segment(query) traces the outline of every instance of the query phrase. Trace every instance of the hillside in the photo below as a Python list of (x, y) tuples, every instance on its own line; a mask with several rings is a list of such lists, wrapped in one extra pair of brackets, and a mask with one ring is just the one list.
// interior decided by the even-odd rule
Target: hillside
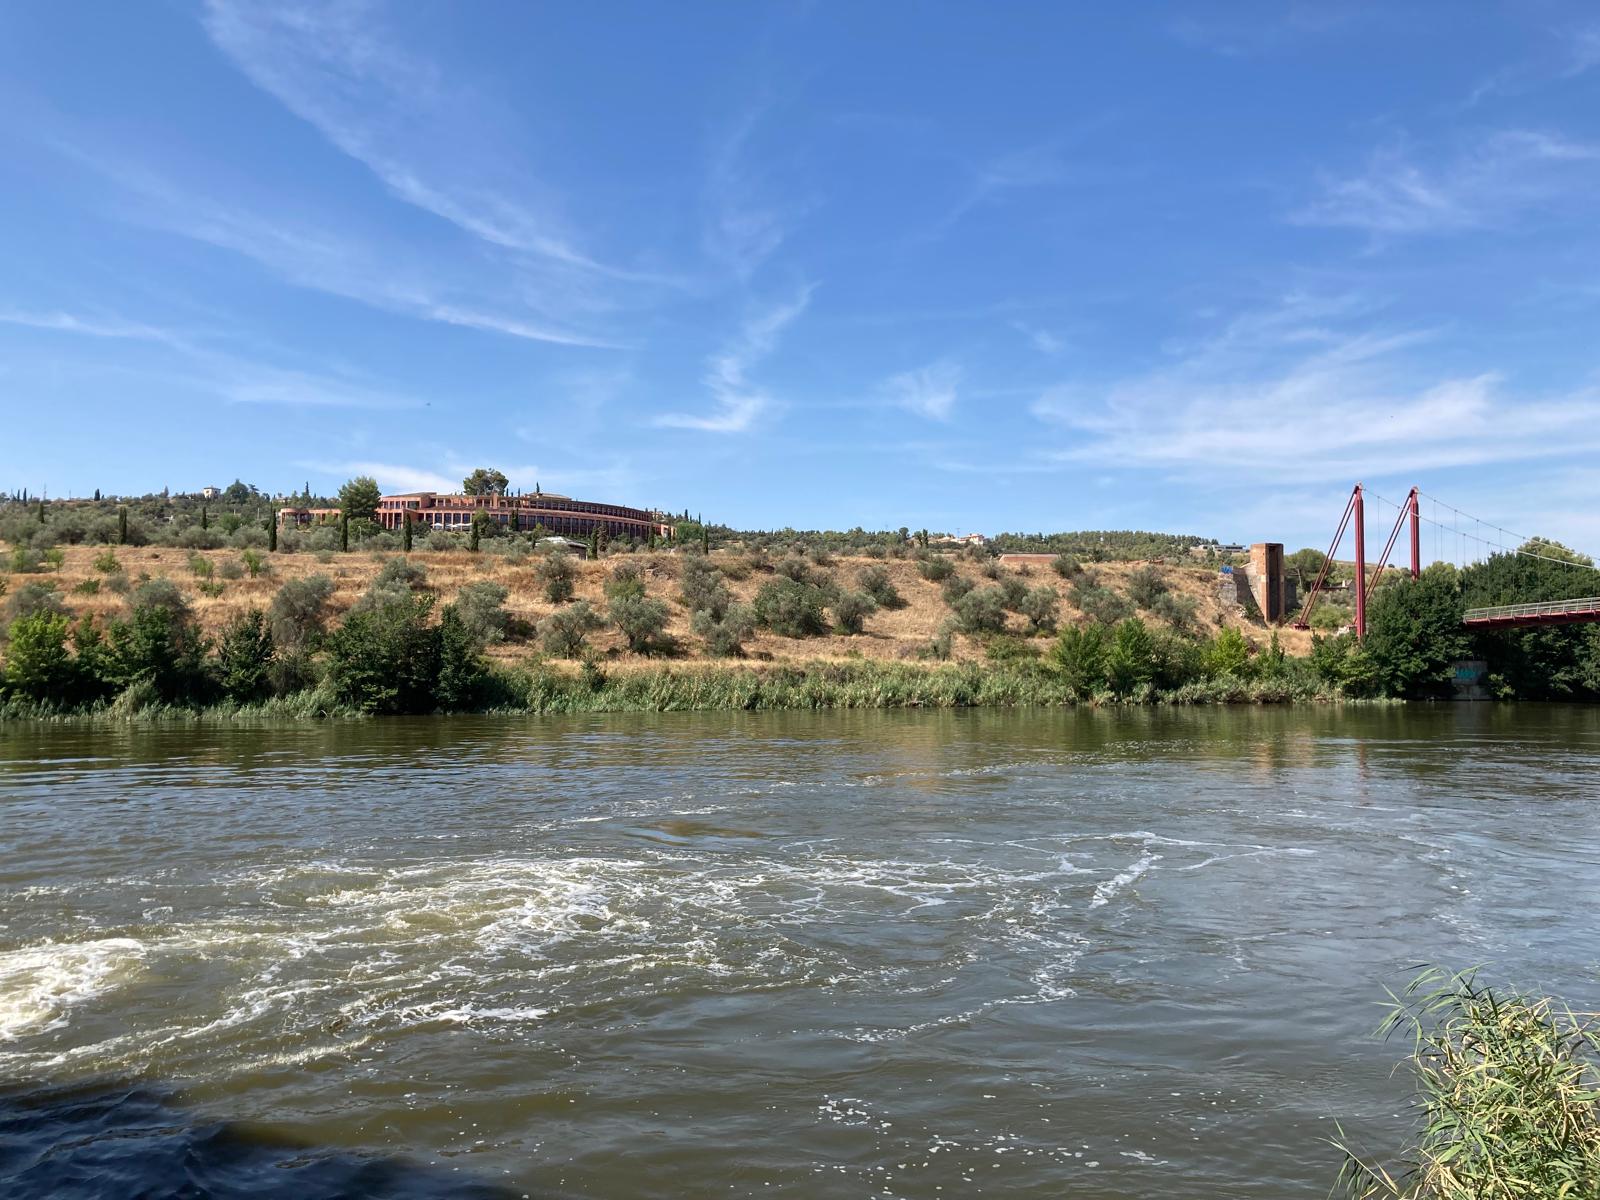
[[(123, 546), (111, 548), (127, 583), (166, 577), (182, 590), (205, 631), (215, 634), (233, 616), (253, 606), (265, 609), (283, 582), (316, 574), (327, 575), (336, 585), (330, 605), (335, 623), (368, 588), (391, 553), (266, 554), (267, 570), (258, 577), (226, 578), (241, 568), (240, 551)], [(1159, 614), (1192, 608), (1188, 631), (1206, 637), (1231, 624), (1259, 647), (1270, 632), (1219, 603), (1213, 571), (1204, 567), (1093, 564), (1075, 581), (1062, 580), (1050, 568), (989, 565), (955, 558), (955, 573), (985, 587), (1015, 575), (1031, 589), (1046, 584), (1059, 590), (1058, 619), (1062, 625), (1091, 619), (1076, 602), (1074, 584), (1082, 580), (1104, 591), (1078, 592), (1079, 598), (1137, 613), (1154, 627), (1171, 624)], [(910, 660), (923, 657), (952, 613), (942, 594), (943, 583), (923, 578), (913, 560), (838, 556), (811, 569), (850, 589), (864, 568), (881, 567), (906, 603), (901, 608), (882, 608), (867, 618), (861, 636), (782, 637), (760, 629), (746, 644), (746, 658), (755, 662)], [(505, 662), (521, 661), (537, 650), (529, 631), (558, 607), (545, 599), (535, 576), (536, 556), (515, 559), (491, 552), (423, 551), (408, 556), (427, 571), (424, 589), (447, 604), (464, 585), (487, 580), (505, 586), (513, 636), (490, 647), (490, 656)], [(53, 587), (69, 614), (111, 619), (127, 611), (114, 576), (95, 567), (106, 546), (66, 546), (59, 569), (0, 576), (9, 585), (4, 607), (11, 608), (20, 589), (31, 583)], [(669, 628), (680, 661), (705, 657), (701, 640), (691, 633), (689, 613), (677, 598), (680, 554), (641, 553), (576, 564), (576, 598), (605, 608), (604, 584), (619, 562), (640, 566), (649, 596), (670, 602)], [(774, 571), (771, 561), (720, 551), (712, 555), (735, 599), (747, 604)], [(1149, 570), (1177, 604), (1141, 608), (1128, 597), (1136, 570)], [(650, 661), (626, 652), (616, 631), (605, 627), (588, 638), (592, 649), (622, 663)], [(986, 649), (977, 637), (955, 636), (949, 656), (957, 660), (981, 659)], [(1278, 632), (1286, 651), (1304, 654), (1309, 648), (1309, 634), (1284, 628)], [(1027, 621), (1009, 612), (1006, 632), (1026, 638)], [(210, 564), (209, 583), (194, 571), (196, 557)], [(1047, 637), (1027, 638), (1039, 650), (1049, 646)]]

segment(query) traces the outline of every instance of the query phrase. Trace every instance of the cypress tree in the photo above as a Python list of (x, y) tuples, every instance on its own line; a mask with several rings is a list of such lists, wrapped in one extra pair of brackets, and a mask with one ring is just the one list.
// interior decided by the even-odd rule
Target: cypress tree
[(702, 526), (702, 547), (703, 551), (706, 555), (710, 555), (710, 545), (709, 532), (708, 528)]
[(38, 520), (41, 525), (46, 524), (45, 501), (41, 498), (38, 504)]
[(97, 488), (94, 494), (94, 499), (97, 503), (102, 499), (101, 490)]
[(269, 552), (276, 552), (278, 548), (278, 523), (275, 513), (267, 519), (267, 529), (269, 540)]
[(123, 545), (127, 544), (128, 536), (128, 515), (127, 508), (124, 506), (119, 508), (118, 515), (118, 544)]
[(476, 553), (480, 548), (480, 525), (479, 514), (474, 514), (469, 526), (469, 551)]
[(409, 511), (403, 514), (403, 525), (402, 538), (403, 550), (408, 553), (412, 551), (413, 541), (412, 521)]
[(349, 552), (349, 513), (341, 514), (340, 531), (340, 545), (341, 551)]
[(200, 522), (200, 528), (203, 530), (207, 530), (209, 526), (208, 521), (208, 513), (206, 507), (203, 505)]

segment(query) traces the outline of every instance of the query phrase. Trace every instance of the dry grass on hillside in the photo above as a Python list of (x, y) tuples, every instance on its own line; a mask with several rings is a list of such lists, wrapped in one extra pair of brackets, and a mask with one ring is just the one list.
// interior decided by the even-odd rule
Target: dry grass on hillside
[[(240, 561), (238, 551), (204, 551), (223, 590), (215, 597), (202, 594), (189, 562), (194, 552), (164, 547), (117, 547), (113, 549), (128, 579), (168, 577), (185, 592), (204, 628), (215, 633), (232, 616), (254, 606), (266, 609), (278, 587), (288, 579), (323, 573), (333, 580), (335, 621), (369, 586), (389, 554), (266, 554), (271, 572), (256, 578), (222, 579), (223, 563)], [(927, 647), (949, 615), (939, 584), (921, 578), (913, 561), (839, 558), (820, 570), (831, 574), (843, 587), (853, 587), (862, 568), (881, 565), (907, 603), (902, 609), (881, 609), (867, 620), (864, 635), (792, 639), (759, 632), (747, 645), (748, 657), (763, 662), (912, 659)], [(427, 589), (446, 604), (467, 584), (489, 579), (509, 592), (506, 608), (514, 617), (532, 625), (554, 610), (535, 581), (536, 557), (514, 562), (493, 553), (418, 552), (408, 556), (427, 569)], [(670, 602), (669, 631), (689, 658), (700, 656), (700, 641), (689, 633), (689, 614), (678, 600), (679, 556), (663, 553), (578, 563), (577, 596), (604, 610), (603, 583), (619, 561), (642, 566), (649, 595)], [(27, 581), (54, 582), (70, 612), (107, 619), (125, 612), (126, 600), (105, 586), (106, 577), (92, 565), (105, 546), (65, 546), (65, 561), (59, 573), (5, 576), (13, 593)], [(1261, 646), (1269, 634), (1219, 602), (1214, 573), (1197, 567), (1159, 567), (1171, 592), (1194, 599), (1197, 631), (1208, 635), (1229, 624)], [(1021, 574), (1030, 588), (1049, 583), (1061, 593), (1061, 624), (1087, 619), (1071, 604), (1071, 586), (1047, 567), (1004, 567), (1001, 575)], [(725, 581), (738, 600), (748, 603), (772, 571), (753, 569), (740, 555), (717, 552), (712, 560), (746, 576)], [(1135, 563), (1094, 564), (1087, 569), (1099, 583), (1123, 593)], [(510, 662), (527, 656), (532, 643), (514, 640), (493, 647), (492, 656)], [(1278, 631), (1284, 647), (1293, 654), (1309, 651), (1309, 633), (1286, 628)], [(620, 651), (620, 637), (609, 628), (594, 635), (590, 643), (599, 651)], [(970, 638), (957, 637), (953, 654), (958, 659), (981, 658), (983, 648)], [(957, 570), (981, 586), (992, 584), (973, 563), (957, 560)], [(73, 588), (87, 579), (102, 580), (98, 595), (77, 594)], [(1009, 631), (1022, 636), (1027, 624), (1015, 614), (1008, 617)], [(1156, 626), (1162, 623), (1145, 612), (1144, 618)]]

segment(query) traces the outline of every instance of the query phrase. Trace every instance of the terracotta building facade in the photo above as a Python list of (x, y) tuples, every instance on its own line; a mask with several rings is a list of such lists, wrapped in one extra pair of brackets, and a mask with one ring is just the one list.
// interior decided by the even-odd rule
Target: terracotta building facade
[(583, 539), (598, 528), (611, 538), (624, 536), (642, 540), (671, 537), (671, 525), (662, 514), (626, 506), (586, 501), (549, 493), (516, 496), (451, 494), (431, 492), (416, 492), (382, 496), (375, 518), (384, 529), (399, 529), (408, 515), (416, 528), (467, 531), (477, 513), (505, 528), (529, 532), (539, 527), (551, 534)]

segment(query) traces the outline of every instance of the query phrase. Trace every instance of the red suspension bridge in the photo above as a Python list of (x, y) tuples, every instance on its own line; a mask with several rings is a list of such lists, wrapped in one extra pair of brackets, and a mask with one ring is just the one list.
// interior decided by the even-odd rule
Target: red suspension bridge
[[(1435, 511), (1433, 519), (1422, 516), (1423, 493), (1413, 486), (1402, 503), (1396, 504), (1372, 493), (1373, 498), (1396, 509), (1395, 521), (1373, 571), (1369, 574), (1366, 554), (1365, 511), (1368, 493), (1360, 482), (1353, 489), (1328, 552), (1294, 627), (1309, 629), (1311, 615), (1325, 590), (1340, 545), (1349, 526), (1354, 525), (1354, 628), (1358, 638), (1365, 637), (1367, 608), (1373, 589), (1386, 570), (1403, 529), (1409, 531), (1409, 572), (1413, 578), (1421, 576), (1422, 525), (1425, 521), (1435, 528), (1441, 541), (1447, 536), (1460, 539), (1463, 550), (1470, 541), (1478, 554), (1484, 550), (1529, 557), (1595, 573), (1593, 567), (1529, 550), (1530, 541), (1427, 496)], [(1515, 604), (1467, 610), (1462, 623), (1468, 627), (1482, 629), (1600, 623), (1600, 595), (1565, 600)], [(1456, 518), (1448, 525), (1438, 520), (1437, 509), (1442, 506)], [(1483, 535), (1484, 528), (1510, 539), (1513, 545)], [(1460, 520), (1473, 521), (1475, 532), (1467, 534)]]

